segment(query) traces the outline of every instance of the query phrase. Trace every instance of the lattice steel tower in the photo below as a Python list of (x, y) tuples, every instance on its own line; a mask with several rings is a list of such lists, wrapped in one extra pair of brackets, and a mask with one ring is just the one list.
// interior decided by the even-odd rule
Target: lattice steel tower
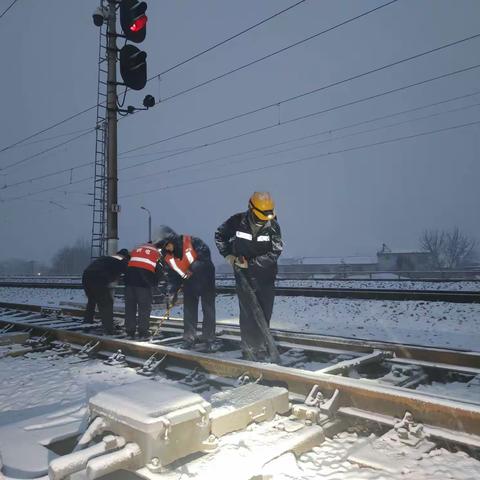
[[(106, 254), (106, 215), (107, 197), (106, 155), (107, 137), (107, 66), (107, 24), (105, 23), (100, 27), (99, 40), (98, 71), (97, 94), (96, 125), (95, 154), (94, 179), (93, 200), (93, 212), (91, 242), (91, 257), (95, 258)], [(100, 0), (100, 8), (105, 8), (106, 4), (105, 0)]]

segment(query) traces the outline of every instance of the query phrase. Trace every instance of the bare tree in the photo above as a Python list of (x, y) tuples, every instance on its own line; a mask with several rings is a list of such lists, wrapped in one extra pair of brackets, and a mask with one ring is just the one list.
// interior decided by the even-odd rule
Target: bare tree
[(443, 268), (443, 253), (445, 246), (445, 233), (437, 230), (425, 230), (422, 235), (420, 239), (420, 244), (422, 249), (430, 253), (434, 267), (437, 268)]
[(476, 241), (461, 233), (458, 227), (454, 227), (451, 231), (443, 231), (435, 230), (425, 231), (420, 238), (420, 244), (423, 249), (431, 254), (433, 264), (437, 268), (447, 268), (451, 269), (460, 267), (468, 257), (472, 257), (476, 245)]
[(60, 274), (81, 274), (90, 261), (90, 246), (87, 240), (80, 239), (73, 245), (64, 247), (55, 254), (52, 261), (51, 273)]
[(461, 233), (458, 227), (454, 227), (452, 231), (446, 233), (446, 238), (444, 255), (447, 268), (456, 268), (460, 266), (467, 257), (471, 255), (476, 245), (476, 241)]

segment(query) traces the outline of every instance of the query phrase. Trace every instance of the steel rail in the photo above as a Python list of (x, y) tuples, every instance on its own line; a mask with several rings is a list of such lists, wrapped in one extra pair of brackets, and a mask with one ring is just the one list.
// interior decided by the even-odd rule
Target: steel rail
[[(322, 350), (326, 352), (367, 354), (377, 350), (390, 351), (396, 359), (402, 359), (414, 361), (426, 362), (432, 365), (438, 364), (450, 366), (470, 368), (480, 368), (480, 353), (467, 350), (449, 349), (411, 344), (403, 344), (394, 342), (363, 339), (277, 329), (272, 329), (272, 333), (276, 341), (283, 343), (291, 348), (296, 346), (308, 349)], [(22, 311), (41, 312), (45, 307), (34, 305), (28, 305), (4, 302), (0, 302), (1, 307)], [(220, 335), (230, 335), (238, 338), (240, 333), (239, 325), (222, 323), (217, 325)], [(47, 307), (47, 310), (60, 310), (65, 315), (83, 317), (84, 309), (60, 306), (60, 307)], [(164, 328), (181, 330), (183, 326), (183, 320), (179, 318), (170, 318), (162, 324)], [(150, 319), (153, 324), (162, 320), (164, 317), (151, 315)], [(124, 318), (124, 312), (115, 312), (116, 317)]]
[[(278, 296), (299, 296), (317, 298), (353, 299), (370, 300), (418, 301), (464, 303), (480, 303), (480, 291), (411, 290), (389, 289), (364, 289), (340, 288), (296, 287), (287, 287), (277, 286), (274, 293)], [(58, 289), (83, 289), (82, 285), (78, 283), (46, 282), (31, 282), (5, 281), (0, 283), (0, 287), (35, 288)], [(216, 285), (217, 294), (235, 294), (235, 286)], [(121, 285), (116, 289), (121, 290)]]
[[(262, 377), (263, 381), (281, 385), (286, 385), (291, 392), (306, 396), (313, 386), (318, 385), (324, 395), (333, 395), (336, 390), (340, 392), (339, 407), (350, 407), (374, 414), (386, 415), (392, 417), (402, 417), (406, 411), (411, 412), (416, 420), (430, 426), (463, 432), (477, 437), (480, 433), (480, 406), (467, 402), (449, 399), (396, 387), (375, 384), (356, 379), (295, 369), (276, 365), (221, 358), (205, 354), (178, 349), (146, 342), (137, 342), (94, 335), (44, 326), (33, 326), (27, 323), (16, 322), (17, 326), (27, 329), (33, 329), (34, 333), (47, 334), (49, 338), (73, 344), (84, 345), (90, 342), (98, 342), (102, 351), (114, 352), (120, 350), (126, 355), (147, 360), (152, 354), (166, 355), (166, 365), (174, 364), (178, 366), (198, 367), (210, 374), (231, 378), (237, 378), (246, 372), (255, 377)], [(0, 320), (3, 325), (9, 324), (8, 320)]]
[[(369, 354), (376, 350), (392, 352), (394, 359), (423, 362), (432, 366), (436, 365), (480, 369), (480, 352), (467, 350), (451, 349), (414, 344), (406, 344), (389, 341), (382, 341), (293, 331), (271, 328), (272, 334), (276, 342), (282, 342), (292, 348), (296, 346), (317, 351), (321, 349), (327, 353), (346, 353)], [(75, 308), (66, 306), (52, 307), (45, 307), (38, 305), (29, 305), (6, 302), (0, 302), (0, 307), (14, 310), (34, 312), (39, 313), (46, 309), (55, 311), (60, 310), (63, 315), (78, 317), (83, 317), (84, 312), (83, 308)], [(163, 320), (163, 328), (175, 329), (179, 330), (183, 329), (183, 319), (170, 317), (166, 322), (163, 317), (152, 315), (149, 321), (154, 324)], [(219, 323), (216, 330), (220, 336), (230, 335), (236, 338), (240, 337), (240, 330), (238, 325), (227, 323)], [(115, 312), (115, 317), (124, 319), (124, 312)], [(198, 327), (201, 328), (201, 321)]]

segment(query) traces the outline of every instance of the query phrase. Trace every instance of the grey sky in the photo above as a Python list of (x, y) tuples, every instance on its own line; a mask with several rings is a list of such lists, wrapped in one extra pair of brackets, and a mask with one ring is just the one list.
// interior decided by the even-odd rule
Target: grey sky
[[(285, 256), (371, 255), (384, 242), (393, 248), (416, 248), (423, 228), (448, 228), (455, 225), (480, 239), (478, 217), (480, 165), (480, 125), (475, 125), (434, 134), (181, 187), (175, 185), (462, 124), (480, 120), (480, 107), (460, 108), (480, 103), (480, 94), (422, 110), (304, 140), (169, 173), (164, 170), (210, 160), (475, 92), (479, 88), (480, 68), (369, 101), (120, 172), (120, 246), (131, 247), (147, 238), (147, 220), (141, 204), (152, 210), (154, 226), (163, 223), (205, 239), (213, 248), (213, 231), (227, 216), (244, 209), (253, 190), (270, 190), (274, 196), (286, 246)], [(287, 98), (480, 32), (480, 3), (476, 0), (401, 0), (374, 13), (281, 54), (119, 122), (119, 153)], [(98, 31), (90, 19), (96, 0), (20, 0), (0, 21), (0, 40), (3, 45), (0, 148), (96, 103)], [(70, 182), (70, 172), (0, 190), (0, 259), (15, 256), (48, 261), (57, 249), (81, 237), (91, 238), (91, 203), (92, 180), (14, 201), (8, 199)], [(166, 155), (159, 152), (196, 146), (348, 102), (480, 63), (480, 38), (420, 58), (271, 109), (129, 154), (150, 155), (119, 158), (119, 168)], [(310, 0), (249, 33), (147, 84), (143, 92), (127, 94), (127, 104), (140, 105), (145, 93), (164, 98), (290, 44), (386, 2), (349, 0)], [(177, 1), (149, 0), (147, 39), (140, 46), (147, 51), (149, 77), (296, 2), (280, 0), (189, 0)], [(0, 184), (4, 185), (93, 161), (94, 135), (89, 136), (0, 172)], [(64, 137), (0, 152), (0, 168), (69, 138)], [(95, 115), (93, 111), (31, 140), (35, 141), (94, 126)], [(450, 110), (455, 111), (370, 132), (291, 150), (295, 147)], [(93, 165), (72, 171), (72, 182), (93, 174)], [(143, 179), (127, 181), (129, 177), (149, 174)], [(0, 12), (10, 2), (0, 0)]]

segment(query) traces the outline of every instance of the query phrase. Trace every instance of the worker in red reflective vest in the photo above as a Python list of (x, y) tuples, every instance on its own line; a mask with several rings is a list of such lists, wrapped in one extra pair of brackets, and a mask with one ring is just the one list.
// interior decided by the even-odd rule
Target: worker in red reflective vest
[[(183, 285), (184, 313), (184, 323), (183, 348), (192, 348), (195, 343), (204, 344), (198, 349), (211, 350), (215, 339), (215, 268), (211, 259), (210, 249), (201, 239), (187, 235), (179, 235), (169, 227), (162, 226), (155, 244), (161, 249), (164, 266), (168, 282), (168, 290), (171, 296)], [(203, 319), (201, 336), (197, 339), (198, 308), (199, 299), (202, 305)]]
[(130, 252), (130, 259), (125, 276), (125, 329), (128, 336), (134, 339), (138, 332), (138, 340), (146, 340), (149, 336), (149, 328), (153, 290), (162, 274), (162, 266), (160, 260), (160, 250), (154, 245), (149, 243), (137, 247)]

